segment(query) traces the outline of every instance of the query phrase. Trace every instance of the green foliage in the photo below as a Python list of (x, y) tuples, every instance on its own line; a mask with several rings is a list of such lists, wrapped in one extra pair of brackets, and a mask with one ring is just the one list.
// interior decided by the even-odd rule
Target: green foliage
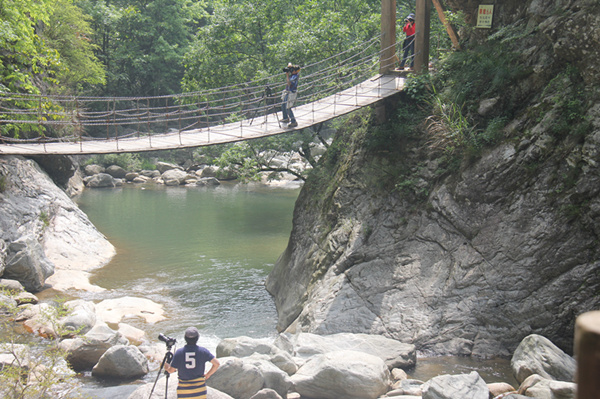
[(521, 67), (517, 61), (517, 54), (509, 50), (499, 42), (492, 42), (474, 49), (453, 53), (446, 58), (442, 64), (439, 72), (436, 76), (435, 86), (442, 88), (439, 93), (442, 99), (469, 106), (473, 106), (478, 103), (480, 99), (508, 95), (511, 85), (528, 72)]
[(420, 104), (426, 102), (430, 99), (432, 91), (432, 76), (428, 73), (424, 73), (422, 74), (416, 74), (411, 75), (406, 81), (404, 89), (404, 92), (407, 96), (409, 100), (416, 104)]
[[(73, 394), (73, 374), (68, 368), (65, 360), (67, 353), (59, 348), (59, 341), (54, 339), (44, 340), (36, 339), (28, 344), (21, 336), (20, 330), (14, 321), (22, 309), (16, 306), (16, 302), (12, 300), (2, 302), (3, 316), (0, 320), (0, 329), (2, 333), (2, 342), (0, 346), (0, 351), (5, 359), (12, 359), (11, 364), (5, 364), (0, 371), (0, 393), (3, 398), (12, 399), (69, 398), (80, 397)], [(60, 319), (71, 312), (64, 304), (64, 301), (59, 301), (55, 307), (50, 307), (40, 312), (40, 321), (50, 326), (56, 332), (56, 336), (68, 335), (74, 332), (68, 332), (61, 326)], [(0, 295), (10, 297), (11, 293), (3, 290)]]
[(379, 33), (380, 2), (373, 0), (353, 0), (340, 3), (334, 0), (319, 1), (313, 0), (301, 0), (297, 1), (277, 0), (262, 2), (254, 0), (242, 0), (236, 1), (212, 0), (212, 14), (206, 20), (206, 24), (200, 28), (185, 60), (186, 69), (183, 86), (186, 91), (193, 91), (249, 81), (278, 73), (289, 61), (305, 66), (328, 58), (355, 45), (373, 37)]
[(56, 67), (58, 63), (58, 54), (47, 46), (36, 33), (35, 28), (37, 24), (47, 24), (54, 8), (53, 0), (1, 0), (0, 5), (0, 47), (3, 51), (0, 55), (0, 82), (11, 91), (18, 91), (30, 93), (39, 93), (39, 89), (34, 82), (34, 76), (41, 73), (46, 69)]
[[(0, 84), (0, 90), (9, 93), (24, 93), (33, 94), (58, 92), (77, 95), (84, 84), (101, 84), (103, 80), (103, 68), (93, 54), (94, 45), (89, 41), (90, 28), (82, 11), (73, 4), (73, 0), (0, 0)], [(5, 100), (8, 108), (33, 110), (39, 121), (46, 121), (47, 110), (62, 111), (61, 105), (46, 99), (31, 99), (23, 97), (18, 99)], [(43, 127), (31, 124), (5, 123), (0, 128), (1, 135), (23, 138), (57, 134), (47, 131)], [(28, 115), (14, 114), (10, 117), (0, 115), (0, 119), (31, 119)]]
[(432, 106), (434, 114), (428, 118), (428, 130), (431, 135), (429, 143), (429, 147), (435, 151), (440, 151), (449, 154), (453, 154), (457, 149), (464, 148), (470, 138), (474, 136), (474, 129), (466, 114), (462, 105), (444, 99), (436, 93), (432, 99)]
[(0, 193), (6, 192), (5, 191), (7, 187), (7, 180), (5, 176), (4, 175), (0, 175)]
[(56, 75), (60, 85), (57, 90), (61, 92), (81, 93), (86, 86), (105, 84), (105, 69), (93, 52), (99, 47), (91, 41), (93, 31), (89, 23), (90, 17), (84, 13), (82, 9), (73, 4), (72, 0), (56, 0), (56, 7), (50, 18), (48, 25), (44, 27), (41, 34), (48, 46), (56, 50), (60, 57), (60, 62)]
[(584, 82), (576, 68), (572, 66), (568, 66), (565, 70), (560, 72), (556, 77), (549, 82), (543, 93), (544, 99), (549, 105), (555, 116), (552, 120), (549, 128), (551, 133), (558, 138), (568, 135), (579, 136), (583, 136), (592, 131), (592, 123), (586, 115), (588, 103)]
[(181, 92), (180, 83), (184, 70), (183, 59), (188, 50), (197, 22), (206, 15), (201, 2), (186, 0), (78, 0), (81, 7), (92, 17), (95, 34), (92, 39), (99, 45), (98, 57), (107, 68), (107, 81), (106, 92), (113, 96), (149, 96), (171, 94)]
[(48, 213), (45, 211), (41, 211), (39, 217), (42, 222), (44, 226), (44, 227), (48, 227), (50, 223)]

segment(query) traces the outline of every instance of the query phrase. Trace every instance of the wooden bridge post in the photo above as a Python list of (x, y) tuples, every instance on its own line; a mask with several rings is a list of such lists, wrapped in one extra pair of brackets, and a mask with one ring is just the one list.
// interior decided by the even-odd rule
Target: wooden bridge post
[(583, 314), (577, 317), (575, 327), (575, 342), (574, 353), (577, 360), (577, 370), (576, 374), (577, 392), (576, 399), (591, 399), (600, 398), (600, 311), (592, 311)]
[(386, 74), (395, 68), (396, 58), (396, 0), (381, 0), (381, 39), (380, 74)]
[(423, 73), (428, 71), (429, 61), (430, 22), (431, 8), (431, 0), (416, 0), (415, 19), (416, 32), (415, 37), (415, 57), (414, 70), (418, 73)]

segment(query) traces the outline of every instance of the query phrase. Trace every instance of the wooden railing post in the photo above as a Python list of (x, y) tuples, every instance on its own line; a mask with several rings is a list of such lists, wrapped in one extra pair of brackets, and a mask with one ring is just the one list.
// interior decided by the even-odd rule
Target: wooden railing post
[(577, 384), (577, 399), (595, 399), (600, 398), (600, 311), (592, 311), (583, 314), (577, 317), (575, 327), (575, 346), (574, 351), (577, 362), (576, 382)]
[(396, 0), (381, 0), (381, 41), (380, 74), (385, 74), (394, 69), (395, 68), (396, 38)]
[(428, 71), (429, 61), (430, 22), (431, 6), (431, 0), (416, 0), (415, 19), (415, 26), (416, 30), (415, 37), (415, 57), (414, 70), (418, 73), (423, 73)]

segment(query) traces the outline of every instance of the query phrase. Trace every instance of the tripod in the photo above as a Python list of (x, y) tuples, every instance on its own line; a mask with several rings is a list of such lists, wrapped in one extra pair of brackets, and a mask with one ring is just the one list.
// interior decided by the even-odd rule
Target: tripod
[[(152, 395), (165, 363), (169, 363), (170, 364), (173, 358), (173, 354), (171, 351), (175, 340), (170, 340), (166, 342), (167, 347), (167, 351), (162, 361), (160, 368), (158, 372), (153, 386), (148, 399), (151, 399)], [(165, 389), (165, 399), (167, 399), (168, 393), (168, 389), (170, 373), (165, 370), (165, 376), (166, 380)]]

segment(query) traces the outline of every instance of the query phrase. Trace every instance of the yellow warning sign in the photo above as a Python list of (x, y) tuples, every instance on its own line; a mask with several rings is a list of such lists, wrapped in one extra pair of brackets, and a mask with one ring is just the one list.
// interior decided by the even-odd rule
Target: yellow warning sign
[(477, 20), (477, 28), (492, 28), (493, 13), (494, 5), (479, 5), (478, 15)]

